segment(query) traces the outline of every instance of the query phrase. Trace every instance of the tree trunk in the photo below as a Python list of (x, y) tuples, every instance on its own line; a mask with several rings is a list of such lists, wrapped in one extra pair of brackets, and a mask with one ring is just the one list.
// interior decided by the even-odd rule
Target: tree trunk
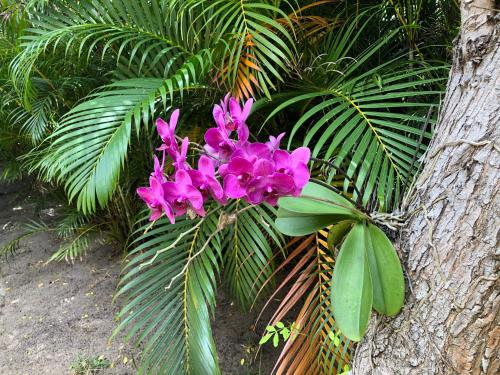
[(498, 268), (498, 231), (500, 227), (500, 201), (499, 197), (500, 173), (499, 137), (500, 133), (500, 78), (499, 17), (493, 0), (461, 0), (462, 22), (461, 33), (456, 42), (454, 57), (446, 94), (433, 140), (426, 157), (424, 170), (415, 185), (408, 212), (414, 212), (400, 238), (398, 245), (408, 277), (407, 300), (402, 312), (395, 318), (374, 317), (367, 336), (358, 347), (353, 366), (353, 374), (500, 374), (499, 346), (500, 338), (500, 298)]

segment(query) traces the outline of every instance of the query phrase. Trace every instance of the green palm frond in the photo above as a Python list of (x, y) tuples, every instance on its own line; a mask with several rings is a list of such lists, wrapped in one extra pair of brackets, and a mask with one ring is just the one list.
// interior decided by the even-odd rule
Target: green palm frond
[(137, 337), (137, 342), (144, 342), (144, 348), (140, 373), (185, 374), (219, 374), (218, 361), (210, 325), (210, 317), (215, 305), (215, 289), (222, 249), (221, 238), (218, 227), (218, 212), (211, 212), (203, 219), (192, 220), (180, 217), (173, 226), (166, 219), (160, 219), (148, 232), (149, 222), (137, 231), (141, 234), (133, 244), (132, 258), (126, 267), (116, 296), (126, 296), (126, 303), (118, 316), (121, 320), (115, 334), (129, 326), (127, 338)]
[(232, 296), (242, 308), (247, 309), (251, 306), (259, 292), (265, 285), (267, 280), (273, 272), (272, 262), (273, 258), (273, 249), (282, 248), (285, 239), (275, 227), (273, 219), (277, 212), (272, 206), (250, 206), (238, 200), (229, 209), (229, 215), (234, 222), (229, 226), (228, 231), (225, 235), (224, 247), (226, 251), (224, 257), (224, 275)]
[(91, 235), (96, 233), (95, 232), (92, 227), (80, 233), (66, 243), (62, 245), (52, 254), (48, 260), (48, 262), (57, 261), (64, 261), (73, 263), (77, 259), (81, 259), (86, 253), (89, 247), (90, 243)]
[(0, 256), (4, 256), (13, 255), (20, 247), (21, 241), (38, 233), (49, 231), (51, 230), (44, 222), (31, 220), (27, 223), (23, 225), (23, 233), (16, 237), (0, 247)]
[(60, 1), (50, 1), (51, 12), (46, 10), (39, 14), (35, 13), (31, 20), (32, 27), (28, 29), (22, 45), (23, 50), (11, 63), (11, 77), (15, 87), (27, 106), (35, 93), (29, 79), (37, 59), (49, 49), (62, 48), (66, 54), (74, 53), (87, 59), (94, 58), (96, 53), (105, 56), (109, 52), (119, 60), (125, 55), (129, 66), (139, 60), (139, 72), (146, 63), (149, 70), (154, 69), (157, 77), (166, 77), (181, 67), (185, 61), (201, 49), (200, 44), (186, 34), (178, 35), (175, 9), (168, 2), (156, 0), (145, 2), (138, 2), (134, 0), (119, 0), (111, 2), (104, 0)]
[(305, 146), (311, 147), (313, 157), (330, 161), (334, 171), (329, 176), (330, 181), (340, 170), (345, 170), (344, 191), (349, 190), (351, 179), (355, 182), (354, 200), (359, 199), (365, 206), (375, 198), (380, 210), (389, 210), (397, 206), (407, 180), (411, 180), (418, 169), (420, 159), (431, 135), (430, 130), (435, 122), (434, 118), (427, 116), (442, 92), (438, 85), (445, 81), (446, 67), (420, 67), (403, 57), (394, 59), (367, 69), (367, 61), (391, 41), (398, 31), (391, 33), (355, 56), (349, 56), (356, 39), (362, 34), (348, 23), (343, 32), (332, 35), (326, 41), (326, 55), (316, 60), (315, 74), (322, 76), (318, 71), (323, 71), (323, 84), (306, 83), (303, 88), (291, 93), (293, 97), (285, 101), (274, 110), (269, 118), (288, 107), (309, 102), (308, 110), (300, 116), (290, 132), (289, 145), (300, 135)]
[(40, 97), (33, 102), (29, 111), (22, 107), (15, 108), (9, 115), (9, 121), (14, 125), (20, 125), (20, 130), (28, 136), (31, 140), (32, 144), (37, 145), (45, 137), (51, 121), (50, 122), (51, 111), (56, 100), (49, 92), (45, 92), (44, 95), (37, 95)]
[(203, 50), (200, 54), (187, 61), (183, 67), (170, 79), (131, 79), (109, 84), (104, 90), (92, 95), (85, 101), (75, 107), (63, 117), (60, 124), (48, 139), (53, 141), (42, 159), (34, 165), (33, 169), (40, 169), (47, 179), (53, 179), (64, 184), (70, 200), (76, 199), (77, 207), (85, 213), (95, 212), (98, 204), (104, 207), (113, 193), (126, 157), (133, 124), (138, 135), (141, 129), (141, 123), (148, 125), (151, 121), (157, 106), (161, 104), (165, 107), (178, 95), (182, 97), (183, 93), (187, 90), (199, 87), (196, 83), (197, 75), (202, 73), (206, 68), (209, 57)]
[(283, 82), (285, 76), (289, 70), (295, 53), (295, 45), (293, 35), (283, 24), (292, 25), (286, 13), (274, 1), (266, 0), (193, 0), (183, 1), (175, 0), (180, 4), (180, 9), (196, 14), (196, 21), (202, 21), (202, 27), (196, 29), (196, 37), (201, 38), (205, 35), (210, 35), (213, 44), (222, 46), (220, 53), (221, 58), (217, 63), (219, 71), (217, 77), (225, 82), (234, 94), (241, 98), (255, 96), (260, 91), (270, 97), (269, 91), (276, 88), (276, 81)]

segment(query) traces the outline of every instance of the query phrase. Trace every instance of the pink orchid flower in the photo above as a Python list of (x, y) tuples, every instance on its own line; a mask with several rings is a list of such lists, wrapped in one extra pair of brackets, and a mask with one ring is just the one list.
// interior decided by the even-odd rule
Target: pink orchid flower
[(257, 142), (253, 143), (247, 143), (242, 144), (238, 144), (233, 154), (232, 153), (232, 158), (241, 157), (253, 163), (260, 159), (272, 160), (271, 154), (266, 144)]
[(203, 196), (194, 186), (191, 178), (186, 170), (180, 169), (175, 174), (175, 182), (165, 182), (163, 185), (163, 189), (165, 198), (172, 206), (175, 212), (175, 216), (181, 216), (192, 211), (201, 216), (205, 216), (205, 211), (203, 207)]
[(230, 133), (237, 128), (231, 116), (228, 111), (228, 106), (230, 95), (230, 93), (227, 93), (223, 100), (222, 99), (220, 105), (215, 105), (213, 111), (213, 116), (216, 123), (219, 128), (224, 128)]
[(165, 150), (171, 148), (177, 149), (177, 143), (175, 139), (175, 132), (180, 112), (177, 108), (172, 114), (168, 123), (159, 117), (156, 122), (157, 130), (164, 144), (159, 149)]
[(206, 143), (205, 150), (211, 155), (217, 158), (222, 162), (226, 162), (231, 156), (235, 149), (234, 141), (230, 139), (226, 129), (224, 128), (211, 128), (206, 131), (204, 138)]
[(242, 108), (236, 98), (230, 98), (229, 103), (230, 112), (233, 124), (235, 129), (237, 130), (239, 142), (247, 142), (249, 137), (249, 130), (246, 121), (250, 113), (253, 103), (253, 99), (251, 98), (247, 100), (244, 104)]
[(250, 183), (247, 188), (247, 196), (250, 203), (255, 204), (259, 204), (265, 201), (274, 207), (277, 203), (279, 198), (287, 195), (291, 195), (295, 189), (294, 180), (291, 176), (281, 173), (274, 173), (274, 174), (260, 177), (262, 178), (257, 178)]
[(187, 153), (189, 145), (189, 141), (188, 137), (186, 137), (182, 140), (180, 152), (178, 150), (174, 150), (171, 148), (167, 151), (171, 157), (173, 161), (173, 165), (176, 170), (184, 170), (189, 168), (189, 166), (186, 160), (187, 156)]
[(310, 180), (310, 174), (307, 165), (310, 158), (310, 150), (306, 147), (300, 147), (293, 151), (291, 154), (283, 150), (276, 150), (274, 154), (275, 167), (276, 171), (293, 177), (296, 188), (295, 194), (298, 194), (305, 185)]
[(202, 155), (198, 162), (198, 170), (188, 170), (189, 175), (191, 178), (193, 186), (197, 188), (201, 193), (205, 201), (208, 197), (209, 194), (218, 202), (224, 206), (227, 202), (222, 187), (219, 182), (215, 177), (215, 168), (213, 160), (207, 156)]
[(247, 100), (244, 104), (243, 109), (240, 105), (236, 98), (230, 98), (229, 102), (229, 106), (231, 117), (234, 123), (236, 129), (243, 125), (247, 126), (246, 125), (246, 121), (250, 113), (253, 103), (253, 99), (251, 98)]
[(270, 160), (262, 159), (258, 160), (254, 163), (250, 162), (250, 161), (240, 157), (234, 157), (228, 165), (227, 169), (227, 173), (224, 178), (224, 190), (227, 196), (234, 199), (242, 198), (247, 195), (247, 188), (253, 180), (255, 176), (265, 176), (273, 172), (273, 165)]
[(154, 221), (160, 218), (164, 211), (171, 223), (174, 223), (174, 215), (173, 210), (171, 206), (164, 197), (164, 193), (162, 183), (154, 177), (150, 177), (150, 187), (141, 187), (137, 189), (137, 193), (140, 197), (147, 205), (151, 210), (150, 221)]
[(163, 173), (164, 166), (165, 160), (165, 154), (163, 151), (163, 156), (161, 165), (158, 158), (155, 154), (153, 157), (154, 161), (154, 170), (151, 176), (155, 177), (157, 180), (161, 182), (161, 183), (166, 182), (166, 179)]
[[(307, 164), (310, 158), (310, 150), (304, 146), (290, 153), (279, 148), (285, 133), (270, 137), (267, 143), (249, 142), (249, 129), (246, 123), (253, 104), (253, 99), (249, 99), (241, 106), (237, 99), (228, 94), (213, 110), (213, 116), (217, 126), (206, 131), (204, 138), (206, 143), (204, 147), (209, 155), (202, 155), (198, 161), (198, 169), (191, 168), (187, 161), (189, 140), (186, 136), (179, 145), (176, 140), (175, 131), (179, 115), (179, 109), (173, 112), (168, 123), (160, 119), (157, 120), (157, 129), (164, 144), (158, 149), (163, 151), (162, 162), (154, 155), (154, 168), (150, 178), (150, 187), (140, 187), (137, 192), (151, 210), (151, 220), (157, 220), (164, 212), (173, 224), (176, 216), (187, 214), (205, 216), (203, 204), (210, 196), (221, 205), (227, 204), (227, 198), (242, 199), (251, 204), (266, 202), (276, 206), (279, 197), (290, 195), (298, 196), (310, 177)], [(163, 174), (166, 153), (172, 159), (175, 172), (173, 181)], [(238, 136), (231, 138), (231, 133), (236, 130)], [(218, 167), (218, 176), (214, 173)], [(222, 187), (219, 179), (223, 181)]]
[(279, 149), (280, 143), (282, 139), (285, 135), (286, 133), (284, 132), (275, 137), (271, 135), (269, 138), (269, 140), (266, 144), (271, 152), (273, 153), (275, 151)]

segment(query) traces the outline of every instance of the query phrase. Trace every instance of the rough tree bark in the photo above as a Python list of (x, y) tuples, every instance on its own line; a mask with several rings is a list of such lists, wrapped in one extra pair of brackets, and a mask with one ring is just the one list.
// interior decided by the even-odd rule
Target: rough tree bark
[(358, 347), (353, 366), (353, 374), (500, 374), (499, 346), (500, 338), (500, 298), (498, 268), (499, 251), (500, 205), (499, 191), (500, 179), (500, 50), (499, 45), (500, 19), (493, 0), (461, 0), (462, 19), (461, 32), (455, 43), (454, 59), (446, 94), (432, 143), (426, 157), (425, 166), (415, 185), (409, 210), (414, 213), (401, 235), (398, 247), (401, 252), (409, 281), (406, 304), (400, 315), (392, 319), (374, 317), (367, 336)]

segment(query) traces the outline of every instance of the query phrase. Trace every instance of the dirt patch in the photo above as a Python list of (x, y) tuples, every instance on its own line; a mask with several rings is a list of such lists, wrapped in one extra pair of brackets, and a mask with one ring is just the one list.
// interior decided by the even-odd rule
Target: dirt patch
[[(46, 263), (47, 259), (61, 244), (50, 234), (42, 232), (23, 240), (16, 254), (0, 261), (0, 353), (0, 374), (68, 374), (70, 365), (79, 354), (94, 357), (101, 355), (110, 360), (113, 367), (105, 372), (111, 374), (134, 374), (133, 362), (134, 352), (118, 340), (108, 343), (109, 335), (115, 326), (114, 316), (119, 307), (111, 303), (120, 269), (120, 262), (109, 247), (95, 244), (85, 262), (77, 262), (73, 265), (65, 263)], [(29, 184), (0, 185), (0, 247), (23, 232), (22, 224), (33, 217), (35, 205), (28, 193), (30, 189)]]
[[(117, 339), (109, 343), (109, 337), (115, 326), (114, 316), (120, 307), (112, 304), (111, 299), (116, 287), (120, 271), (120, 259), (109, 246), (101, 245), (96, 242), (85, 259), (72, 265), (65, 263), (46, 263), (47, 259), (60, 245), (57, 239), (47, 233), (39, 233), (22, 241), (15, 255), (0, 261), (0, 374), (69, 374), (71, 364), (79, 354), (91, 357), (103, 356), (110, 361), (112, 367), (102, 371), (101, 374), (136, 374), (134, 363), (138, 361), (140, 351)], [(225, 375), (269, 374), (278, 353), (271, 345), (267, 345), (255, 359), (255, 353), (259, 337), (252, 329), (257, 313), (243, 314), (224, 293), (220, 291), (213, 326), (214, 334), (219, 354), (220, 367)], [(0, 184), (0, 247), (22, 233), (22, 224), (33, 218), (36, 205), (30, 195), (32, 190), (28, 182), (12, 185)], [(263, 321), (257, 328), (257, 332), (261, 332)]]

